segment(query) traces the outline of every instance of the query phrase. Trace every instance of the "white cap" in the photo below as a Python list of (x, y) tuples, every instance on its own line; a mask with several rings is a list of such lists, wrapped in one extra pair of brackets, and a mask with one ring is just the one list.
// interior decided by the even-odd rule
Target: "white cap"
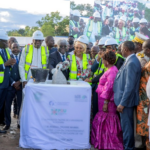
[(100, 46), (101, 45), (105, 45), (105, 43), (108, 38), (109, 37), (102, 37), (99, 41), (98, 45)]
[(39, 30), (38, 30), (34, 32), (32, 38), (32, 39), (37, 40), (44, 40), (44, 38), (43, 33)]
[(139, 23), (147, 23), (147, 20), (144, 18), (142, 18)]
[(124, 21), (125, 23), (126, 21), (126, 16), (122, 16), (121, 18), (120, 16), (120, 20)]
[(139, 9), (138, 8), (134, 8), (134, 11), (138, 11)]
[(93, 15), (93, 17), (101, 18), (100, 17), (100, 13), (96, 11)]
[(79, 10), (74, 10), (73, 13), (74, 16), (76, 16), (80, 17), (81, 16)]
[(137, 22), (138, 24), (140, 22), (139, 18), (134, 18), (132, 22), (135, 23)]
[(105, 46), (112, 45), (118, 45), (117, 41), (113, 38), (110, 38), (106, 40), (105, 45)]
[(81, 42), (85, 44), (89, 44), (89, 39), (84, 35), (80, 36), (76, 41), (77, 41)]
[(149, 38), (140, 33), (136, 32), (135, 31), (135, 36), (140, 39), (144, 41), (148, 40)]
[(7, 31), (5, 31), (1, 29), (0, 30), (0, 39), (3, 40), (8, 40), (8, 36), (6, 32)]

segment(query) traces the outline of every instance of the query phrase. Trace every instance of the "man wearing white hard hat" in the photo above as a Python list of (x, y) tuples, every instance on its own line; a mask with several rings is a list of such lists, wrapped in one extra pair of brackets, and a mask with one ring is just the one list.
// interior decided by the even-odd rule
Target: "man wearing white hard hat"
[(123, 64), (124, 63), (124, 59), (121, 55), (117, 53), (117, 48), (118, 44), (116, 40), (114, 38), (110, 38), (105, 41), (105, 45), (106, 51), (113, 51), (116, 55), (116, 60), (115, 65), (118, 69), (119, 70)]
[[(0, 30), (0, 114), (2, 111), (3, 105), (4, 105), (7, 93), (7, 90), (10, 84), (13, 84), (10, 81), (10, 76), (11, 66), (13, 66), (16, 62), (16, 60), (10, 57), (9, 50), (7, 49), (8, 45), (8, 37), (7, 33), (3, 30)], [(0, 133), (6, 133), (6, 131), (4, 131), (0, 130)]]
[(73, 16), (71, 21), (70, 19), (69, 25), (70, 31), (70, 35), (74, 37), (75, 38), (77, 38), (80, 31), (79, 29), (80, 27), (79, 23), (80, 17), (81, 16), (79, 11), (77, 10), (73, 10)]
[(99, 0), (95, 0), (94, 3), (94, 9), (95, 13), (97, 11), (100, 13), (100, 17), (102, 14), (102, 10), (101, 1)]
[(139, 20), (140, 22), (139, 18), (134, 18), (132, 22), (133, 23), (133, 27), (130, 28), (130, 40), (133, 40), (135, 36), (135, 32), (139, 32)]
[(118, 23), (118, 27), (114, 28), (114, 37), (116, 40), (118, 44), (120, 44), (127, 40), (129, 37), (129, 32), (125, 26), (126, 20), (126, 16), (122, 16), (119, 21)]
[(146, 27), (148, 22), (147, 21), (145, 18), (142, 18), (139, 23), (140, 23), (140, 26), (141, 28)]
[(84, 30), (84, 35), (86, 35), (90, 42), (95, 42), (97, 39), (96, 38), (101, 36), (102, 30), (102, 24), (100, 16), (100, 13), (99, 12), (95, 12), (93, 15), (94, 19), (89, 19), (87, 24), (86, 25), (85, 29)]
[(38, 30), (34, 32), (32, 37), (33, 41), (33, 45), (26, 45), (22, 52), (19, 64), (19, 70), (22, 82), (23, 82), (23, 88), (27, 83), (27, 82), (31, 77), (31, 68), (34, 67), (46, 69), (47, 67), (49, 52), (48, 48), (41, 45), (44, 39), (43, 33), (40, 31)]

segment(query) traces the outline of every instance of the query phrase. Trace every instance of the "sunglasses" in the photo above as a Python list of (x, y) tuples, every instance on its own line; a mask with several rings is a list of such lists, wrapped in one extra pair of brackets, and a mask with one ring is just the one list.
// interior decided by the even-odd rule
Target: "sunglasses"
[(68, 46), (64, 45), (66, 46), (60, 46), (60, 48), (66, 48)]

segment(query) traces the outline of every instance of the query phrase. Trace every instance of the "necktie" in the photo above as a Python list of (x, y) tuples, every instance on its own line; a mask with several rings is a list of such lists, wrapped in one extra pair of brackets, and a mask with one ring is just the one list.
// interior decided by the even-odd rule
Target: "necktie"
[(19, 63), (18, 57), (16, 56), (15, 55), (17, 64)]
[(64, 63), (65, 59), (65, 55), (62, 55), (62, 60)]

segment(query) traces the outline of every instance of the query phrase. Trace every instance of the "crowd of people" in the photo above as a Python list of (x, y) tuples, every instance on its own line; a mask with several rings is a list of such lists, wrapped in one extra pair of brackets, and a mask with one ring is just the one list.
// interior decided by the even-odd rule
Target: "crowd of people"
[[(14, 117), (19, 117), (22, 100), (24, 96), (22, 90), (31, 78), (31, 68), (34, 67), (46, 69), (47, 67), (49, 70), (49, 75), (48, 80), (52, 79), (54, 69), (60, 64), (65, 65), (66, 60), (70, 64), (62, 71), (67, 80), (76, 81), (83, 81), (88, 82), (91, 86), (92, 91), (91, 122), (91, 143), (96, 149), (123, 150), (134, 150), (134, 148), (144, 148), (149, 142), (149, 128), (150, 120), (148, 120), (149, 114), (149, 109), (150, 91), (146, 91), (146, 87), (150, 87), (150, 67), (150, 39), (142, 34), (136, 32), (133, 40), (124, 42), (120, 45), (118, 45), (117, 39), (106, 36), (102, 37), (94, 46), (84, 34), (77, 39), (72, 36), (68, 36), (68, 40), (62, 39), (58, 41), (57, 48), (54, 48), (55, 39), (51, 36), (44, 38), (43, 33), (38, 30), (34, 32), (32, 37), (33, 39), (32, 43), (25, 46), (21, 52), (19, 48), (19, 44), (13, 36), (8, 39), (7, 33), (1, 29), (0, 34), (0, 112), (1, 124), (4, 125), (3, 130), (0, 130), (0, 133), (6, 133), (11, 124), (11, 106), (13, 101), (15, 102), (14, 107), (15, 108)], [(45, 39), (46, 46), (43, 46), (42, 43)], [(18, 120), (18, 129), (20, 126)]]
[(70, 29), (70, 35), (74, 36), (76, 38), (84, 34), (88, 38), (90, 42), (94, 42), (98, 40), (102, 37), (108, 35), (116, 39), (119, 45), (120, 44), (127, 40), (133, 40), (134, 36), (135, 36), (135, 32), (139, 32), (149, 38), (150, 36), (150, 32), (149, 30), (150, 24), (145, 17), (145, 10), (142, 10), (138, 9), (138, 2), (134, 1), (125, 1), (127, 2), (121, 1), (114, 1), (106, 3), (103, 5), (100, 0), (95, 0), (93, 16), (88, 17), (88, 22), (84, 21), (84, 17), (81, 17), (80, 11), (76, 10), (71, 10), (70, 19), (70, 25), (69, 23)]

